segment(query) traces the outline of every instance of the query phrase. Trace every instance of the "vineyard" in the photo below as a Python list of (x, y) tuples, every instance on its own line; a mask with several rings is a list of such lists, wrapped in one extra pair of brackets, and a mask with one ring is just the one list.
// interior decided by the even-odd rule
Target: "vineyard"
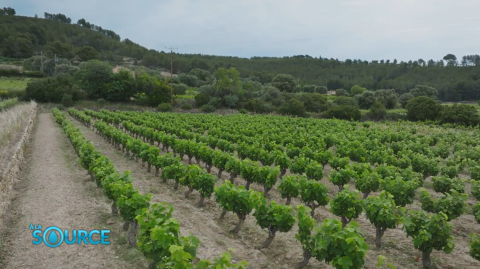
[[(480, 161), (479, 130), (423, 126), (406, 122), (378, 124), (263, 116), (233, 115), (229, 116), (139, 112), (79, 111), (71, 108), (68, 113), (102, 137), (120, 152), (136, 161), (163, 184), (172, 181), (174, 191), (183, 190), (186, 202), (194, 198), (198, 210), (205, 210), (220, 221), (236, 219), (234, 226), (225, 225), (226, 233), (241, 237), (244, 229), (260, 231), (256, 236), (262, 239), (253, 246), (265, 253), (285, 242), (289, 244), (287, 252), (299, 253), (298, 257), (291, 257), (286, 268), (303, 268), (315, 260), (327, 263), (336, 268), (360, 268), (375, 261), (378, 255), (383, 255), (398, 268), (411, 268), (412, 264), (401, 257), (411, 256), (429, 269), (433, 264), (455, 268), (474, 268), (480, 265), (474, 258), (479, 256), (478, 239), (480, 212)], [(152, 224), (144, 222), (148, 214), (161, 214), (165, 218), (171, 218), (171, 209), (155, 205), (148, 208), (149, 194), (133, 196), (134, 191), (108, 189), (117, 187), (112, 182), (130, 182), (128, 174), (103, 179), (89, 162), (98, 158), (93, 149), (83, 149), (89, 156), (85, 165), (94, 179), (112, 201), (112, 214), (118, 214), (118, 209), (124, 218), (126, 227), (130, 226), (130, 243), (135, 246), (135, 233), (139, 230), (137, 245), (147, 258), (174, 256), (173, 250), (186, 252), (199, 246), (194, 239), (173, 240), (170, 247), (144, 250), (144, 243), (158, 245), (150, 235)], [(399, 236), (406, 245), (393, 243), (389, 235)], [(187, 262), (196, 256), (192, 250), (186, 257), (182, 262)], [(132, 203), (125, 203), (122, 192), (132, 197)], [(66, 121), (60, 113), (56, 110), (57, 120)], [(448, 254), (463, 258), (449, 259)], [(156, 223), (164, 230), (163, 223)], [(156, 264), (164, 262), (153, 259)], [(105, 167), (114, 167), (106, 162)]]
[[(113, 229), (113, 249), (85, 248), (84, 256), (102, 254), (104, 266), (130, 268), (134, 263), (137, 268), (419, 268), (480, 268), (480, 132), (478, 128), (431, 125), (399, 121), (380, 123), (238, 114), (234, 115), (161, 113), (152, 112), (95, 110), (69, 108), (67, 112), (54, 108), (53, 114), (39, 113), (31, 153), (25, 153), (24, 144), (12, 148), (24, 127), (32, 128), (36, 103), (23, 104), (12, 98), (0, 102), (1, 137), (4, 161), (13, 153), (30, 156), (25, 174), (38, 184), (19, 193), (26, 204), (17, 206), (23, 210), (36, 206), (37, 202), (27, 198), (38, 192), (46, 208), (18, 214), (40, 219), (48, 212), (70, 208), (88, 225), (93, 222), (92, 216), (103, 213), (104, 224)], [(26, 219), (17, 219), (18, 235), (23, 239), (15, 241), (20, 252), (0, 253), (0, 267), (11, 268), (36, 264), (39, 249), (29, 248), (25, 254), (25, 244), (31, 245), (31, 238), (23, 233)], [(10, 187), (16, 180), (11, 176), (2, 182), (2, 199), (9, 199)], [(55, 221), (71, 221), (65, 228), (79, 221), (60, 212)], [(82, 185), (90, 185), (101, 199), (79, 190)], [(58, 192), (51, 197), (49, 188)], [(122, 262), (110, 258), (121, 256)], [(64, 260), (63, 265), (74, 266)]]

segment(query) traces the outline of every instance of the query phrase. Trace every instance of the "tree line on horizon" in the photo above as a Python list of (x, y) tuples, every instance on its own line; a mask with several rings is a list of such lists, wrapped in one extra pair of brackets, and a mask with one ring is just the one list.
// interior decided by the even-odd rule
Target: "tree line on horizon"
[[(424, 85), (438, 89), (438, 99), (442, 101), (475, 101), (480, 99), (480, 55), (467, 55), (458, 58), (452, 54), (448, 54), (439, 60), (427, 60), (419, 59), (406, 62), (394, 60), (367, 61), (359, 59), (348, 59), (344, 61), (306, 55), (299, 55), (288, 57), (256, 57), (248, 58), (194, 54), (174, 54), (174, 73), (187, 73), (196, 68), (212, 72), (220, 68), (236, 68), (241, 78), (254, 78), (261, 83), (269, 83), (279, 74), (290, 74), (301, 87), (312, 85), (325, 87), (329, 90), (350, 89), (356, 85), (374, 91), (384, 89), (393, 89), (400, 95), (407, 93), (418, 85)], [(133, 64), (154, 69), (170, 69), (170, 55), (162, 51), (150, 50), (128, 39), (121, 40), (119, 35), (112, 31), (106, 30), (83, 19), (78, 20), (75, 25), (67, 15), (45, 13), (45, 19), (15, 16), (15, 9), (5, 7), (0, 17), (0, 47), (3, 57), (22, 59), (29, 58), (42, 52), (51, 59), (55, 55), (73, 63), (78, 63), (94, 59), (105, 61), (115, 65), (124, 63), (125, 58), (130, 58)]]

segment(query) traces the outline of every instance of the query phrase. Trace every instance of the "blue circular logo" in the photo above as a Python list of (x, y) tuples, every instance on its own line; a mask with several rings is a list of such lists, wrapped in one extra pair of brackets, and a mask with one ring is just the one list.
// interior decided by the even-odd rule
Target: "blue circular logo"
[[(55, 226), (51, 227), (48, 227), (43, 233), (43, 242), (49, 247), (53, 248), (57, 247), (63, 242), (64, 238), (64, 236), (61, 230), (57, 227), (53, 227)], [(51, 231), (49, 235), (48, 236), (48, 241), (47, 239), (47, 235), (49, 231)], [(60, 235), (57, 235), (57, 231), (58, 233)]]

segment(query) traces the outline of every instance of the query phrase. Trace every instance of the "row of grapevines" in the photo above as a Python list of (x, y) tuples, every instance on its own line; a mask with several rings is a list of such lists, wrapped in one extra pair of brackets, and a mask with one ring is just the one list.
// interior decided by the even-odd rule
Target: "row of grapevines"
[(78, 110), (73, 108), (69, 108), (68, 111), (68, 112), (70, 115), (84, 123), (85, 125), (89, 127), (91, 124), (91, 117), (85, 114), (85, 112), (81, 111)]
[[(223, 219), (227, 212), (233, 212), (238, 216), (239, 222), (232, 231), (235, 233), (239, 232), (246, 217), (254, 210), (254, 216), (259, 226), (268, 230), (269, 235), (259, 248), (265, 248), (269, 246), (274, 239), (277, 232), (287, 232), (291, 230), (296, 220), (292, 206), (277, 204), (275, 201), (267, 202), (262, 193), (251, 190), (247, 190), (243, 186), (235, 187), (228, 179), (225, 183), (215, 188), (215, 195), (216, 201), (223, 211), (219, 219)], [(314, 208), (328, 203), (328, 192), (326, 187), (321, 183), (311, 180), (306, 180), (302, 184), (302, 201)], [(195, 177), (201, 177), (202, 171), (196, 166), (189, 166), (185, 169), (177, 169), (178, 164), (169, 166), (163, 168), (163, 174), (169, 174), (170, 169), (175, 170), (173, 177), (179, 177), (181, 181), (188, 181)], [(254, 170), (245, 168), (243, 171), (247, 174)], [(361, 264), (363, 264), (364, 254), (360, 254), (361, 258)], [(107, 124), (97, 120), (96, 124), (98, 123)], [(356, 231), (354, 234), (361, 238)], [(325, 261), (329, 262), (332, 260), (324, 259)], [(245, 175), (246, 179), (251, 176)], [(360, 268), (358, 267), (349, 267), (352, 268)], [(252, 165), (247, 165), (251, 168)], [(179, 176), (178, 174), (184, 174)], [(254, 178), (254, 175), (250, 177)]]
[[(131, 245), (137, 248), (148, 258), (153, 260), (152, 267), (161, 268), (247, 268), (248, 264), (244, 261), (236, 264), (231, 263), (231, 255), (227, 252), (214, 261), (204, 260), (197, 261), (196, 251), (200, 243), (197, 237), (191, 236), (185, 237), (180, 235), (180, 223), (172, 217), (173, 207), (165, 203), (160, 204), (156, 203), (150, 205), (151, 194), (142, 195), (132, 186), (130, 172), (126, 171), (123, 175), (119, 174), (112, 163), (108, 159), (95, 149), (92, 143), (86, 140), (81, 132), (69, 121), (61, 111), (55, 108), (52, 112), (64, 131), (71, 141), (80, 158), (82, 164), (96, 182), (98, 186), (102, 188), (107, 197), (113, 200), (112, 209), (112, 214), (118, 214), (118, 209), (126, 224), (131, 226), (128, 238)], [(137, 228), (139, 228), (138, 242), (136, 236)]]
[[(346, 176), (341, 177), (342, 171), (347, 175), (349, 171), (345, 168), (351, 164), (348, 164), (348, 159), (344, 161), (342, 158), (337, 158), (332, 161), (332, 166), (339, 169), (338, 176), (334, 176), (332, 182), (338, 182), (339, 187), (344, 185), (342, 179), (346, 179), (348, 184), (348, 179), (353, 176), (356, 180), (355, 182), (360, 181), (359, 186), (366, 185), (362, 188), (370, 188), (367, 186), (378, 186), (383, 181), (378, 179), (383, 175), (388, 179), (388, 166), (379, 166), (378, 173), (372, 173), (371, 168), (363, 164), (353, 163), (350, 172), (355, 171), (354, 175)], [(355, 193), (347, 190), (344, 190), (338, 194), (331, 202), (332, 212), (342, 218), (343, 227), (344, 225), (345, 227), (350, 220), (357, 217), (361, 212), (361, 208), (358, 197)], [(438, 202), (436, 208), (441, 208), (436, 210), (432, 209), (428, 210), (437, 213), (448, 213), (448, 210), (455, 210), (455, 205), (462, 205), (464, 200), (465, 195), (461, 195), (455, 200), (450, 198), (450, 203)], [(446, 176), (445, 176), (434, 178), (434, 182), (440, 182), (440, 178), (444, 181), (448, 181), (447, 184), (441, 183), (434, 183), (435, 190), (447, 192), (452, 192), (450, 187), (447, 185), (460, 185), (456, 181)], [(405, 188), (404, 186), (398, 184), (410, 182), (400, 179), (396, 175), (396, 179), (388, 182), (385, 189), (390, 187), (392, 194), (396, 191), (400, 194), (404, 192)], [(413, 200), (414, 191), (419, 185), (415, 181), (410, 181), (412, 187), (408, 193), (410, 193), (406, 199), (398, 199), (400, 204), (405, 203), (411, 203)], [(425, 168), (421, 168), (421, 160), (426, 160), (425, 158), (421, 159), (419, 154), (416, 155), (417, 161), (415, 162), (420, 168), (415, 170), (423, 169), (428, 172), (428, 165), (424, 165)], [(380, 239), (386, 228), (377, 227), (377, 245), (381, 245), (378, 239)], [(425, 264), (428, 264), (429, 257), (424, 256)], [(450, 220), (453, 218), (446, 215), (446, 221)], [(364, 175), (372, 176), (373, 180), (366, 180), (370, 177)], [(461, 210), (456, 210), (458, 212), (453, 214), (457, 216)], [(449, 175), (448, 170), (442, 174)], [(363, 194), (367, 193), (364, 197), (369, 196), (367, 191)], [(299, 157), (299, 161), (306, 161), (301, 159)], [(398, 223), (398, 214), (396, 219)], [(345, 214), (345, 212), (349, 212), (349, 214)], [(463, 188), (456, 188), (459, 189), (463, 190)], [(363, 178), (364, 180), (357, 180)], [(397, 195), (401, 198), (403, 196)], [(424, 161), (424, 163), (429, 163)], [(371, 191), (376, 191), (375, 189)]]

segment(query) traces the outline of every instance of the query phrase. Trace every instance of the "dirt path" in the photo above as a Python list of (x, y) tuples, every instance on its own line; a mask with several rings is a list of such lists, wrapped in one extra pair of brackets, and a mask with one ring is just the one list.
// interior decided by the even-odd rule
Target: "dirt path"
[[(118, 251), (123, 247), (115, 239), (122, 235), (117, 233), (116, 226), (121, 226), (121, 221), (108, 217), (109, 206), (104, 196), (87, 181), (86, 172), (76, 163), (76, 155), (68, 140), (54, 120), (50, 113), (43, 113), (38, 115), (38, 121), (28, 148), (26, 168), (16, 189), (16, 197), (8, 214), (11, 218), (9, 227), (4, 237), (0, 263), (0, 268), (142, 268), (145, 263), (137, 260), (134, 265), (130, 262), (120, 259)], [(56, 248), (50, 248), (43, 244), (39, 245), (32, 244), (32, 231), (28, 229), (30, 224), (41, 224), (44, 229), (49, 226), (56, 226), (62, 229), (82, 228), (87, 230), (94, 229), (111, 229), (110, 245), (69, 245), (63, 244)]]

